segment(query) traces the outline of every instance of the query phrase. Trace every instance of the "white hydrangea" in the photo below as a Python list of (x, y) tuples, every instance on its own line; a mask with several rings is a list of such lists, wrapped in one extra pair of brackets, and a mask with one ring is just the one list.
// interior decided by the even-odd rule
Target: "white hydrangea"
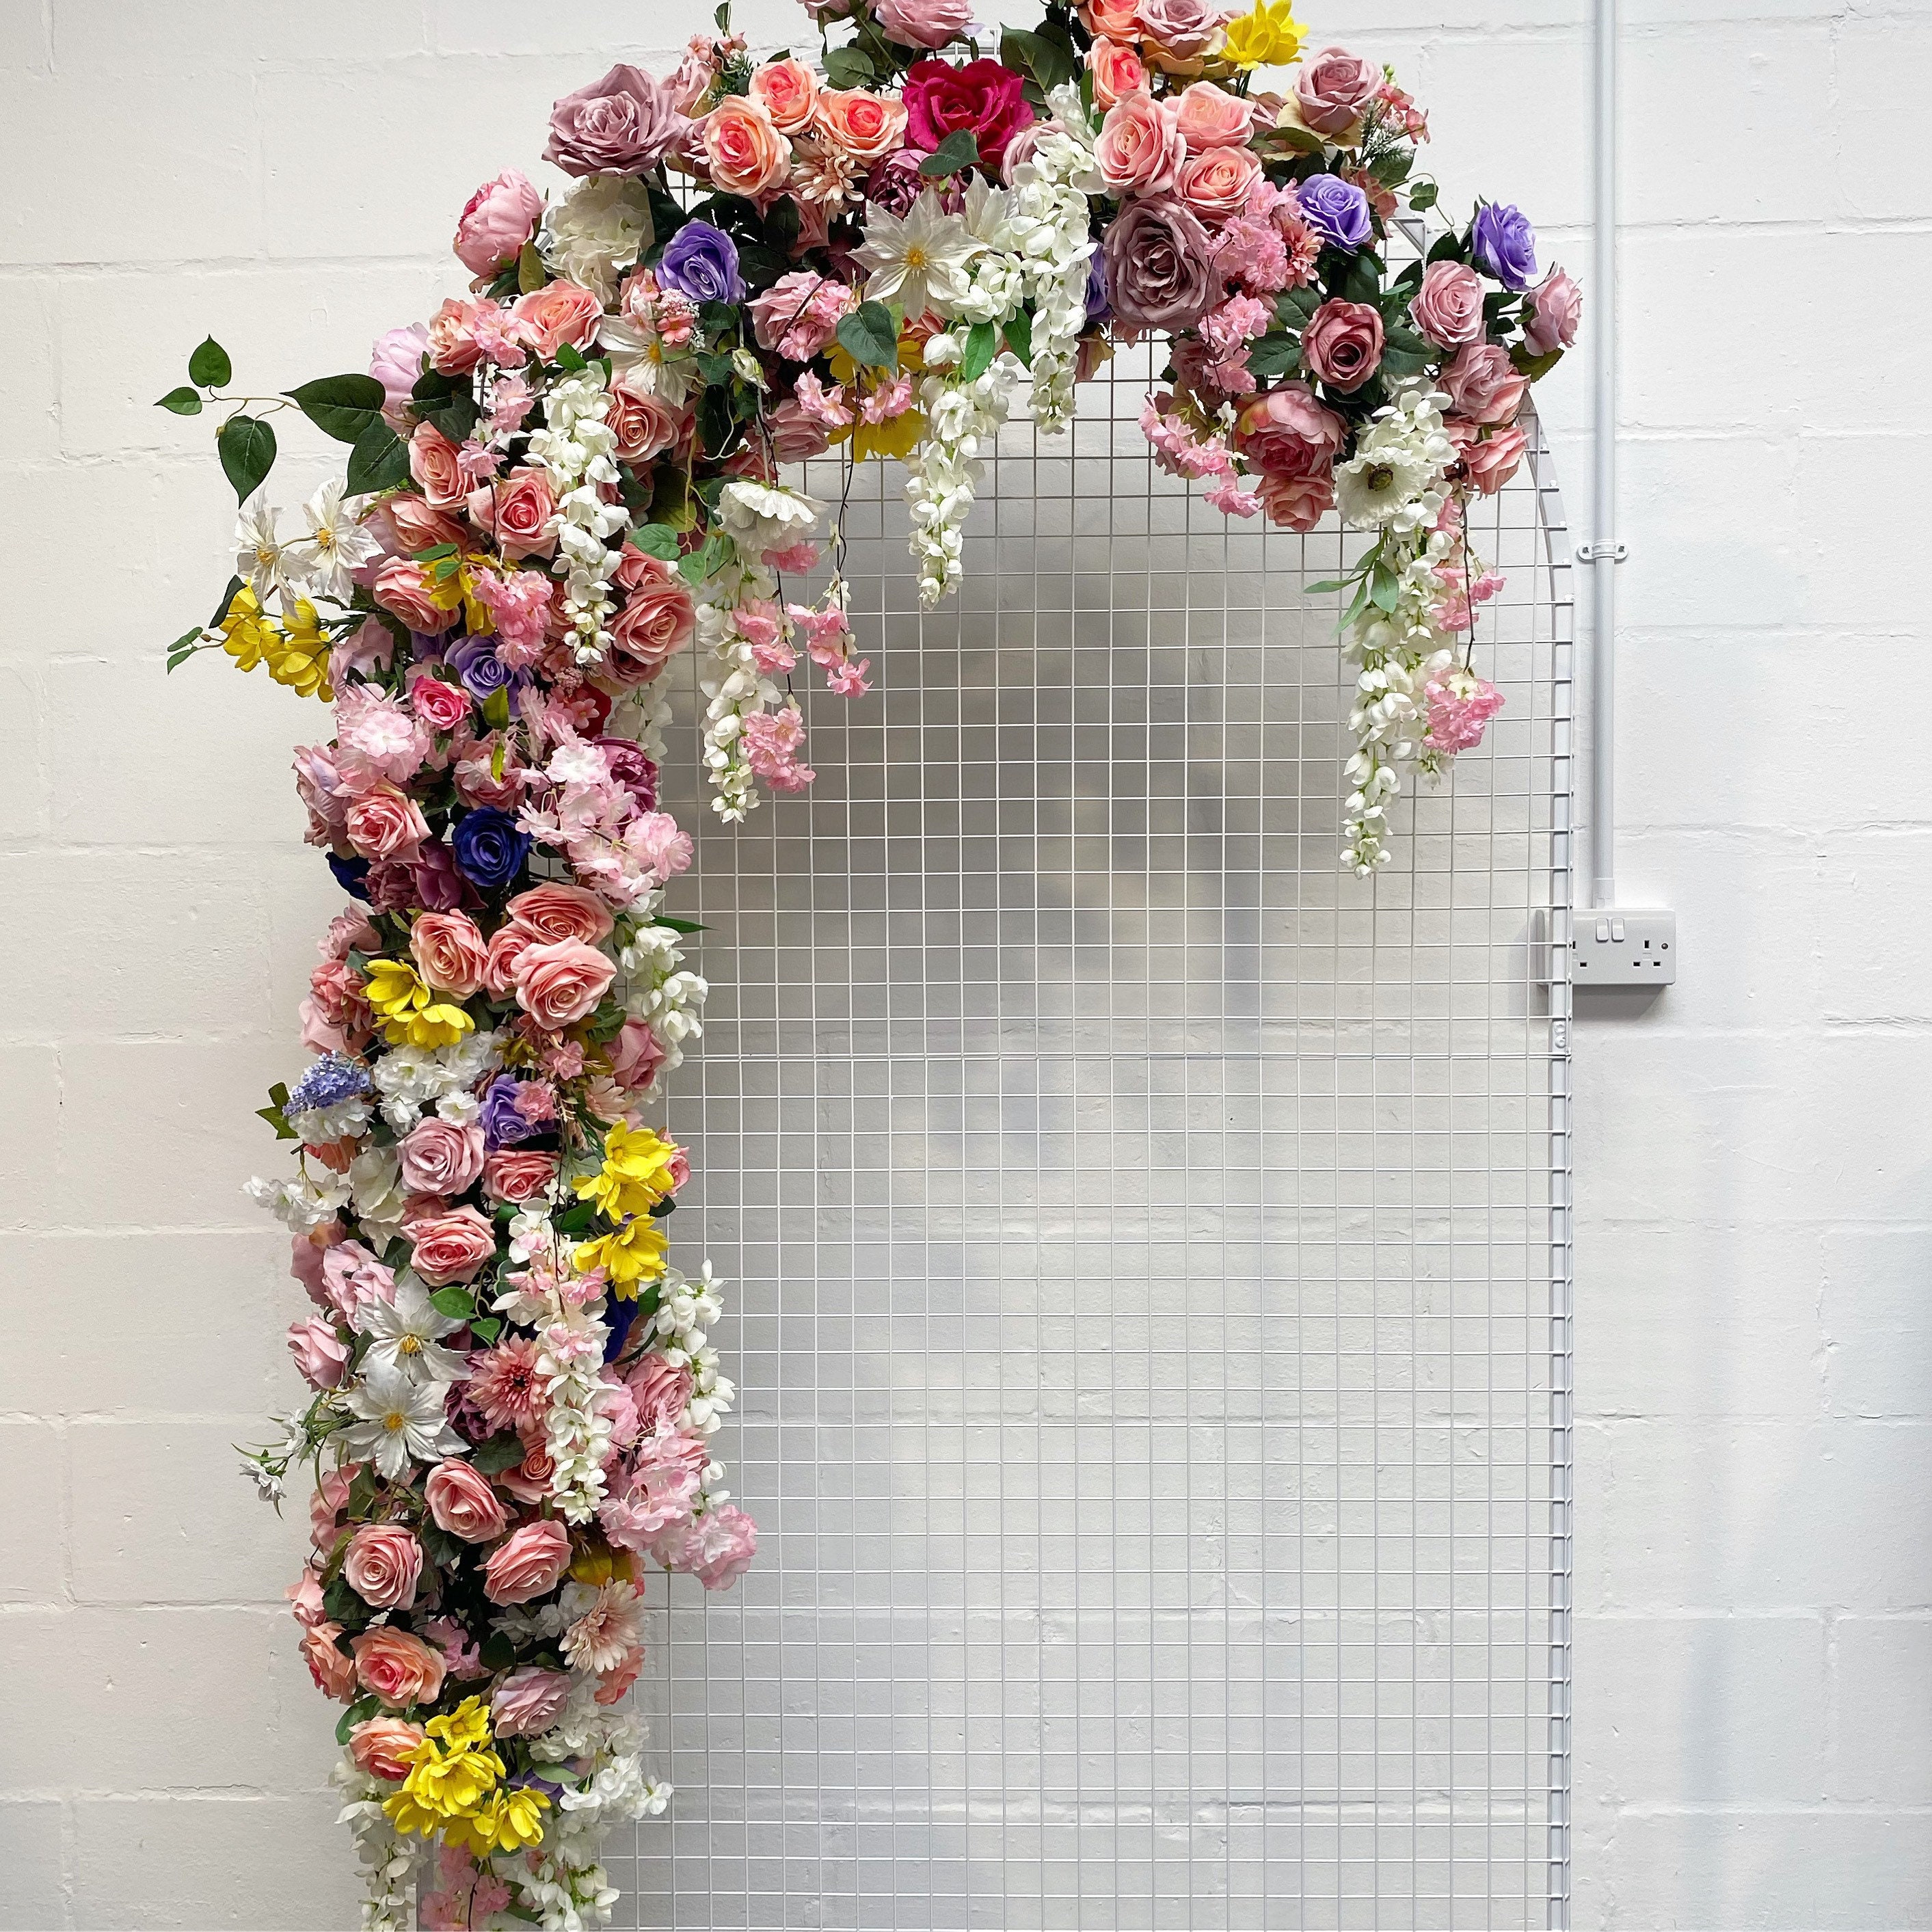
[(615, 303), (623, 275), (650, 245), (655, 234), (644, 182), (627, 176), (597, 175), (585, 178), (544, 210), (538, 238), (538, 251), (553, 273), (594, 291), (608, 308)]

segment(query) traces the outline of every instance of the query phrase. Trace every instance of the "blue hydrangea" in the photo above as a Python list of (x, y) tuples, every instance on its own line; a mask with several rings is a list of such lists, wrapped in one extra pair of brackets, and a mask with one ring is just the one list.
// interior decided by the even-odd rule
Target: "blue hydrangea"
[(329, 1053), (315, 1060), (290, 1091), (285, 1113), (325, 1109), (368, 1093), (372, 1089), (369, 1075), (361, 1065), (337, 1054)]

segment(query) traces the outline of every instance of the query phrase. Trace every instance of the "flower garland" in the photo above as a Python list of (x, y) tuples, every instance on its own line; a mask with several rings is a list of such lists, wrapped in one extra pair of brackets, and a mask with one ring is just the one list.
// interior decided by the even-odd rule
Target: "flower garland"
[[(1478, 610), (1502, 584), (1470, 552), (1464, 510), (1521, 463), (1522, 398), (1574, 338), (1580, 298), (1515, 208), (1486, 203), (1399, 272), (1386, 260), (1390, 222), (1436, 200), (1414, 166), (1427, 120), (1385, 70), (1336, 47), (1305, 62), (1286, 0), (1233, 17), (1219, 0), (1060, 0), (982, 52), (967, 0), (811, 0), (824, 56), (754, 62), (725, 10), (664, 79), (623, 64), (555, 104), (544, 155), (572, 184), (554, 197), (507, 170), (470, 198), (454, 236), (470, 289), (376, 342), (369, 370), (251, 397), (211, 338), (162, 406), (185, 417), (218, 409), (217, 452), (241, 505), (235, 571), (212, 620), (176, 641), (169, 669), (208, 649), (334, 707), (333, 736), (296, 754), (309, 834), (350, 902), (324, 934), (301, 1017), (310, 1064), (262, 1112), (297, 1155), (294, 1174), (250, 1188), (290, 1229), (292, 1272), (314, 1305), (288, 1338), (311, 1400), (248, 1464), (277, 1502), (298, 1465), (313, 1468), (312, 1557), (290, 1593), (315, 1684), (344, 1706), (336, 1781), (367, 1879), (366, 1926), (433, 1928), (604, 1924), (616, 1896), (596, 1858), (603, 1829), (664, 1808), (622, 1701), (641, 1666), (650, 1565), (726, 1588), (757, 1546), (709, 1446), (735, 1394), (712, 1344), (722, 1285), (671, 1264), (667, 1225), (688, 1166), (656, 1111), (663, 1080), (700, 1036), (706, 989), (664, 902), (692, 844), (657, 801), (668, 712), (656, 681), (694, 641), (704, 658), (701, 759), (725, 820), (812, 782), (799, 676), (810, 664), (844, 698), (869, 688), (848, 620), (842, 515), (784, 482), (784, 466), (827, 452), (903, 460), (922, 599), (954, 588), (986, 453), (1022, 394), (1042, 432), (1066, 426), (1076, 383), (1123, 343), (1166, 338), (1168, 364), (1141, 418), (1156, 461), (1226, 513), (1306, 532), (1333, 510), (1362, 539), (1343, 578), (1342, 654), (1354, 670), (1343, 859), (1364, 874), (1388, 862), (1390, 807), (1410, 776), (1438, 780), (1502, 703), (1470, 662)], [(347, 447), (346, 474), (315, 489), (292, 535), (266, 500), (278, 412), (292, 408)], [(830, 560), (830, 580), (809, 600), (786, 586)]]

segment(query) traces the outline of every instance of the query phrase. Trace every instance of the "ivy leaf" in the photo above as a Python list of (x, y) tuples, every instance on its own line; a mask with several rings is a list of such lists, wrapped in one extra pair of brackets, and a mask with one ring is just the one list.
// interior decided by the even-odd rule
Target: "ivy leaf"
[(980, 156), (976, 135), (970, 128), (955, 129), (944, 139), (938, 148), (920, 161), (918, 172), (922, 177), (934, 180), (944, 178), (980, 164)]
[(502, 1329), (502, 1323), (500, 1318), (493, 1316), (476, 1318), (470, 1324), (472, 1333), (487, 1345), (494, 1342)]
[(386, 395), (382, 384), (366, 374), (346, 374), (314, 380), (285, 392), (324, 434), (338, 441), (356, 445), (380, 418)]
[(298, 1138), (287, 1121), (281, 1105), (273, 1105), (256, 1111), (257, 1115), (268, 1123), (274, 1129), (278, 1141), (293, 1140)]
[(992, 322), (975, 323), (968, 333), (965, 349), (959, 368), (958, 379), (962, 384), (974, 381), (990, 367), (998, 349), (998, 329)]
[(1005, 323), (1004, 333), (1006, 345), (1024, 365), (1030, 368), (1032, 362), (1032, 316), (1029, 311), (1022, 309)]
[(274, 464), (277, 451), (275, 436), (270, 425), (244, 415), (236, 415), (224, 424), (218, 435), (218, 449), (224, 472), (236, 493), (238, 502), (245, 502), (262, 483)]
[(1408, 202), (1411, 208), (1417, 212), (1424, 212), (1435, 206), (1438, 197), (1438, 186), (1433, 180), (1426, 178), (1414, 184), (1408, 190)]
[(858, 364), (892, 370), (898, 365), (897, 332), (890, 311), (879, 301), (866, 301), (839, 320), (836, 338)]
[(665, 562), (673, 562), (677, 558), (680, 547), (676, 533), (666, 524), (649, 523), (633, 528), (628, 540), (645, 554)]
[(191, 352), (187, 369), (190, 382), (200, 388), (220, 388), (230, 382), (232, 374), (232, 363), (226, 350), (210, 335)]
[(194, 388), (182, 386), (158, 400), (155, 405), (180, 416), (190, 416), (200, 413), (203, 406), (202, 398)]

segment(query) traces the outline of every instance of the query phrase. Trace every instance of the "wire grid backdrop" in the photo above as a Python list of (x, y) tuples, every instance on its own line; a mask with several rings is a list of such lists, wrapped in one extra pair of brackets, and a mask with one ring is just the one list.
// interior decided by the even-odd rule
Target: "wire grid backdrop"
[[(638, 1700), (678, 1797), (610, 1861), (626, 1927), (1023, 1928), (1523, 1928), (1567, 1922), (1568, 1466), (1567, 987), (1539, 985), (1532, 928), (1567, 938), (1570, 660), (1567, 548), (1546, 450), (1470, 516), (1473, 543), (1509, 580), (1480, 622), (1474, 662), (1508, 695), (1483, 746), (1400, 812), (1396, 860), (1370, 884), (1338, 868), (1346, 688), (1332, 596), (1303, 592), (1344, 560), (1334, 519), (1308, 536), (1228, 522), (1152, 466), (1137, 419), (1150, 365), (1132, 351), (1087, 386), (1070, 436), (1010, 428), (988, 466), (956, 599), (919, 613), (895, 468), (860, 465), (848, 512), (854, 622), (877, 686), (864, 699), (807, 698), (815, 786), (723, 827), (678, 760), (668, 800), (698, 842), (676, 910), (700, 920), (711, 1006), (668, 1110), (694, 1167), (673, 1233), (688, 1264), (708, 1251), (730, 1285), (720, 1333), (741, 1398), (717, 1445), (762, 1534), (754, 1567), (729, 1596), (677, 1579)], [(838, 465), (819, 462), (806, 487), (836, 500)]]

